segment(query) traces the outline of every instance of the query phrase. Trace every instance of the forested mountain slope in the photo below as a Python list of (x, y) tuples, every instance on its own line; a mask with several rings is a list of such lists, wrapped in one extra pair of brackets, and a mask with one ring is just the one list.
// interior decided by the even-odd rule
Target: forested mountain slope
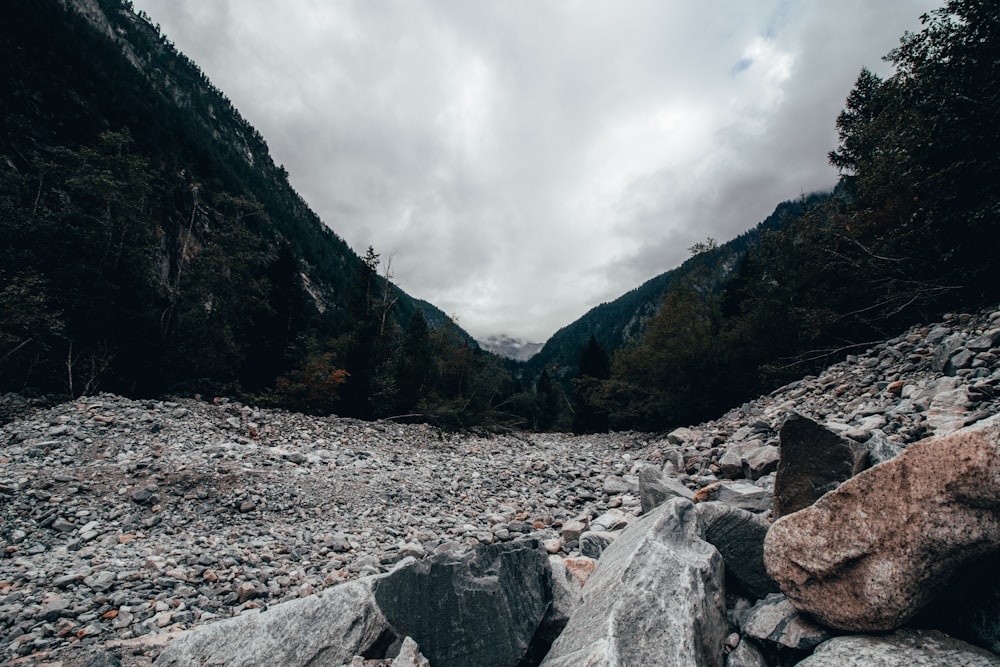
[[(0, 388), (77, 394), (106, 388), (140, 395), (182, 389), (269, 391), (285, 375), (286, 403), (295, 392), (321, 397), (316, 409), (336, 408), (359, 416), (414, 407), (397, 400), (404, 329), (419, 315), (424, 334), (438, 334), (438, 347), (475, 347), (470, 338), (433, 305), (412, 298), (384, 279), (376, 253), (362, 259), (316, 216), (289, 184), (284, 168), (273, 163), (264, 140), (191, 60), (179, 53), (159, 30), (123, 0), (14, 0), (6, 5), (0, 29), (0, 123), (0, 228), (5, 243), (0, 253)], [(383, 392), (382, 409), (372, 405), (372, 393)]]

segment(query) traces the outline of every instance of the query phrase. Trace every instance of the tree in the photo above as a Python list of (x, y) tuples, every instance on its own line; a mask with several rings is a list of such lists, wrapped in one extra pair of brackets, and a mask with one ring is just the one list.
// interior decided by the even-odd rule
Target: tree
[(339, 388), (345, 381), (348, 375), (346, 371), (336, 367), (333, 352), (310, 354), (299, 367), (277, 379), (275, 392), (287, 406), (310, 414), (329, 415), (334, 411), (338, 397)]
[(579, 375), (573, 382), (574, 411), (573, 428), (574, 433), (583, 433), (604, 432), (608, 430), (609, 422), (608, 410), (602, 395), (602, 383), (610, 377), (610, 359), (593, 334), (581, 349), (579, 359)]
[[(132, 368), (144, 368), (148, 341), (155, 339), (148, 327), (150, 313), (158, 298), (153, 269), (155, 239), (150, 217), (153, 176), (147, 162), (132, 152), (131, 138), (127, 132), (101, 134), (94, 146), (54, 149), (49, 159), (37, 161), (32, 171), (24, 175), (7, 173), (4, 177), (0, 229), (4, 242), (0, 255), (0, 273), (12, 283), (2, 291), (0, 309), (30, 308), (34, 316), (16, 315), (0, 326), (12, 347), (2, 353), (7, 361), (27, 364), (18, 371), (34, 373), (40, 387), (77, 394), (94, 392), (106, 381), (121, 389)], [(24, 289), (38, 290), (29, 296)]]

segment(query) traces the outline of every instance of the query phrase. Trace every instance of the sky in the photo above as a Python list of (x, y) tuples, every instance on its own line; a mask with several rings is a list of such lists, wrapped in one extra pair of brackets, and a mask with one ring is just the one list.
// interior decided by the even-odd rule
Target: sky
[(835, 119), (863, 66), (885, 75), (892, 71), (882, 60), (906, 30), (920, 30), (919, 16), (942, 3), (919, 0), (347, 0), (133, 0), (184, 54), (192, 58), (267, 140), (273, 159), (288, 170), (292, 185), (322, 219), (360, 254), (373, 245), (402, 289), (441, 308), (477, 338), (503, 333), (539, 342), (602, 302), (610, 301), (687, 259), (691, 245), (709, 238), (728, 241), (767, 217), (779, 202), (833, 187), (838, 177), (825, 158), (836, 145)]

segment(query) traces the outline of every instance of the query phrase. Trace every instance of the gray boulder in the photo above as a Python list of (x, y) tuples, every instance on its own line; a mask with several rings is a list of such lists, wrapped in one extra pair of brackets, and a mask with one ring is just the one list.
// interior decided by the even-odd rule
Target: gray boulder
[(685, 499), (674, 498), (628, 526), (606, 551), (583, 591), (583, 601), (543, 662), (544, 667), (655, 665), (710, 667), (722, 665), (724, 640), (728, 631), (724, 600), (724, 565), (719, 552), (704, 540), (695, 506)]
[(763, 557), (763, 545), (770, 524), (763, 516), (718, 502), (698, 503), (697, 509), (703, 524), (705, 540), (717, 548), (724, 559), (727, 579), (743, 592), (754, 599), (759, 599), (779, 590), (777, 585), (766, 572)]
[(818, 646), (812, 656), (798, 663), (798, 667), (993, 667), (1000, 665), (1000, 657), (935, 630), (901, 629), (891, 634), (878, 636), (858, 635), (836, 637)]
[(641, 507), (642, 514), (647, 513), (670, 498), (677, 497), (692, 499), (695, 493), (673, 478), (665, 477), (658, 467), (652, 466), (646, 466), (641, 469), (638, 476)]
[(503, 667), (516, 665), (529, 651), (530, 645), (553, 599), (553, 584), (548, 555), (537, 539), (483, 546), (463, 553), (444, 552), (424, 561), (415, 561), (380, 578), (374, 587), (375, 600), (397, 636), (411, 636), (434, 667), (462, 667), (470, 665)]
[(802, 415), (791, 414), (780, 429), (780, 460), (777, 468), (774, 492), (774, 517), (780, 517), (795, 512), (811, 505), (827, 492), (836, 488), (844, 481), (850, 478), (854, 467), (854, 457), (850, 444), (845, 439)]
[(269, 663), (288, 667), (301, 666), (339, 665), (350, 661), (354, 655), (379, 655), (394, 639), (386, 620), (377, 608), (371, 589), (371, 579), (363, 579), (340, 585), (311, 596), (279, 604), (261, 613), (250, 613), (201, 627), (181, 635), (165, 648), (155, 662), (156, 667), (187, 667), (191, 665), (225, 665), (229, 667), (252, 667), (260, 664), (262, 655), (267, 657)]

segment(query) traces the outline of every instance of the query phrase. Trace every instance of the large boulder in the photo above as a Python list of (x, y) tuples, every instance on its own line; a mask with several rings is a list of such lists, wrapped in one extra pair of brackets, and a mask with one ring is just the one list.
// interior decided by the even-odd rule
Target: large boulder
[(552, 572), (547, 554), (538, 540), (523, 540), (480, 547), (465, 553), (444, 552), (424, 561), (415, 561), (380, 578), (374, 588), (375, 600), (397, 636), (409, 636), (417, 642), (423, 655), (436, 667), (464, 667), (470, 665), (489, 667), (513, 667), (528, 653), (531, 642), (553, 600)]
[(837, 637), (822, 643), (810, 657), (798, 663), (797, 667), (991, 667), (1000, 666), (1000, 657), (935, 630), (902, 629), (891, 634), (879, 636), (857, 635)]
[(854, 455), (848, 441), (812, 420), (799, 414), (793, 414), (788, 417), (779, 431), (780, 455), (775, 480), (773, 513), (775, 517), (787, 515), (809, 506), (826, 493), (850, 478), (854, 467)]
[(225, 665), (229, 667), (252, 667), (261, 664), (261, 658), (266, 655), (268, 663), (288, 667), (303, 666), (340, 665), (350, 661), (356, 655), (379, 657), (394, 638), (385, 619), (376, 606), (369, 579), (362, 579), (337, 586), (314, 595), (278, 604), (261, 613), (250, 613), (201, 627), (181, 635), (165, 648), (155, 662), (156, 667), (187, 667), (191, 665)]
[(766, 568), (794, 605), (831, 627), (857, 631), (886, 631), (902, 626), (947, 585), (951, 574), (979, 557), (1000, 550), (1000, 421), (995, 417), (972, 428), (915, 443), (894, 459), (859, 474), (805, 510), (778, 519), (768, 532), (764, 547)]
[(724, 559), (727, 581), (752, 598), (758, 599), (778, 591), (778, 587), (766, 572), (763, 559), (763, 545), (770, 524), (763, 516), (718, 502), (698, 503), (697, 508), (703, 525), (705, 540), (717, 548)]
[(603, 554), (596, 570), (584, 588), (583, 601), (543, 662), (544, 667), (659, 665), (708, 667), (722, 665), (724, 641), (728, 630), (724, 600), (724, 565), (719, 552), (704, 540), (695, 506), (689, 500), (674, 498), (629, 525)]
[(654, 466), (648, 465), (641, 469), (638, 476), (641, 511), (644, 515), (656, 507), (662, 504), (669, 498), (678, 497), (692, 499), (694, 495), (692, 491), (675, 479), (664, 476), (660, 469)]

